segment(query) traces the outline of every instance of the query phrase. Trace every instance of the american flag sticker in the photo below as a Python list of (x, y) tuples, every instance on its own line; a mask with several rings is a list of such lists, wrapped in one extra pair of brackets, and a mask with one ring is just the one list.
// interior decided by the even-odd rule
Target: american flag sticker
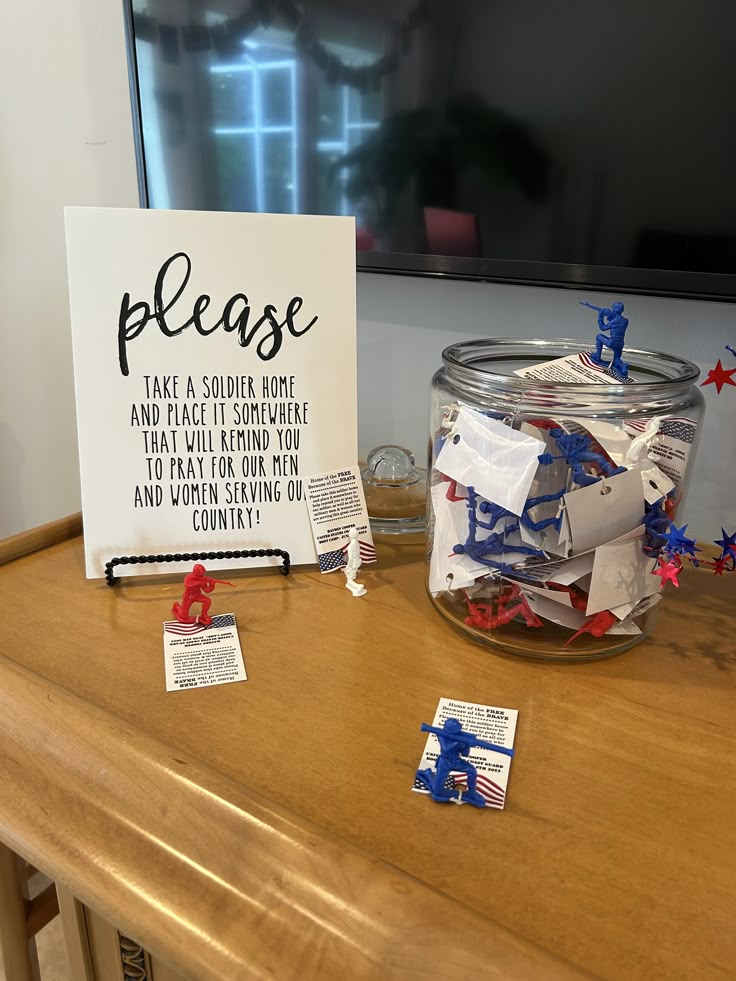
[[(669, 417), (662, 420), (657, 434), (687, 443), (693, 444), (697, 430), (697, 422), (686, 417)], [(645, 432), (649, 419), (639, 419), (625, 423), (625, 429), (637, 432)]]
[(191, 636), (212, 629), (235, 626), (236, 621), (233, 614), (226, 614), (224, 615), (214, 616), (210, 624), (205, 625), (197, 621), (192, 624), (188, 624), (177, 621), (168, 621), (163, 624), (164, 632), (179, 636)]
[(603, 375), (612, 380), (624, 384), (632, 384), (634, 379), (621, 375), (611, 364), (603, 365), (599, 365), (593, 358), (592, 353), (584, 352), (578, 356), (581, 363), (588, 369)]
[[(318, 558), (319, 566), (321, 572), (326, 573), (338, 570), (344, 568), (347, 564), (347, 549), (349, 542), (349, 538), (341, 548), (321, 554)], [(361, 564), (365, 564), (377, 561), (376, 549), (372, 543), (359, 538)]]

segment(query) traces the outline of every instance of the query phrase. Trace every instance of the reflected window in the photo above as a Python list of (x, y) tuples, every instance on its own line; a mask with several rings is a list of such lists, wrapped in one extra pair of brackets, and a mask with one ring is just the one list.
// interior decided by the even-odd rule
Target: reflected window
[[(278, 25), (253, 25), (241, 36), (221, 13), (210, 10), (205, 16), (206, 26), (199, 34), (181, 23), (174, 26), (136, 10), (136, 59), (148, 200), (150, 206), (281, 213), (354, 214), (359, 206), (345, 192), (346, 176), (334, 164), (381, 124), (383, 96), (377, 87), (360, 89), (335, 77), (313, 58), (306, 57), (296, 31)], [(380, 55), (380, 45), (339, 43), (320, 41), (320, 55), (356, 71), (373, 64)], [(174, 15), (176, 7), (160, 8)]]
[[(249, 39), (245, 44), (241, 63), (211, 65), (214, 129), (217, 139), (217, 164), (221, 193), (220, 206), (225, 209), (280, 213), (299, 213), (307, 209), (326, 214), (350, 215), (355, 209), (344, 192), (344, 180), (333, 177), (332, 165), (360, 142), (366, 132), (378, 127), (380, 120), (380, 97), (378, 93), (361, 93), (347, 85), (328, 82), (322, 74), (309, 73), (297, 59), (292, 36), (272, 31), (257, 34), (264, 40)], [(303, 198), (300, 175), (305, 166), (300, 147), (308, 147), (311, 137), (316, 153), (313, 163), (315, 195), (311, 206)], [(334, 44), (332, 53), (353, 66), (371, 63), (376, 53)], [(304, 102), (315, 101), (318, 111), (312, 120), (300, 113), (300, 93)]]
[(297, 117), (297, 65), (293, 49), (272, 39), (268, 42), (245, 40), (242, 61), (219, 65), (211, 65), (214, 126), (217, 166), (221, 196), (220, 207), (227, 210), (285, 213), (300, 213), (299, 162), (299, 129)]
[[(318, 194), (319, 213), (349, 215), (357, 213), (355, 202), (350, 202), (344, 191), (344, 176), (336, 181), (332, 174), (335, 163), (361, 142), (367, 133), (378, 128), (382, 114), (380, 94), (361, 92), (347, 85), (331, 84), (322, 78), (317, 81), (317, 148), (319, 155), (316, 179)], [(342, 60), (356, 67), (369, 64), (375, 59), (376, 53), (334, 44), (331, 48), (332, 53)]]

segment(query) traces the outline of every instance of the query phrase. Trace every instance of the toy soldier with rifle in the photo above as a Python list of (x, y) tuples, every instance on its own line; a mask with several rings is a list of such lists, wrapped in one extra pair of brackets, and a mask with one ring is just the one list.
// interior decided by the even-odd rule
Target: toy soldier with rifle
[[(174, 603), (172, 613), (180, 623), (191, 624), (198, 622), (206, 626), (212, 623), (212, 618), (207, 614), (211, 604), (211, 600), (206, 594), (212, 592), (217, 584), (235, 585), (233, 583), (207, 576), (205, 567), (200, 564), (195, 564), (191, 573), (187, 574), (184, 580), (184, 593), (181, 603)], [(201, 611), (198, 617), (190, 616), (190, 607), (196, 603), (201, 603)]]
[[(610, 308), (602, 308), (584, 301), (579, 301), (585, 306), (598, 312), (598, 327), (601, 332), (596, 337), (596, 353), (589, 356), (597, 364), (604, 367), (610, 367), (620, 374), (625, 379), (628, 375), (628, 366), (622, 359), (624, 344), (625, 333), (629, 323), (628, 319), (623, 316), (624, 304), (618, 301), (613, 303)], [(604, 346), (610, 348), (613, 356), (609, 366), (602, 358), (602, 350)]]
[(453, 789), (446, 789), (445, 784), (452, 771), (458, 771), (467, 774), (467, 790), (461, 793), (460, 801), (479, 807), (486, 807), (486, 801), (476, 789), (477, 771), (467, 758), (471, 748), (478, 747), (490, 750), (513, 757), (515, 750), (478, 739), (474, 734), (464, 731), (459, 720), (450, 717), (444, 721), (442, 729), (422, 723), (420, 730), (436, 734), (440, 745), (440, 752), (434, 771), (430, 768), (417, 771), (416, 777), (428, 790), (435, 801), (446, 802), (457, 798)]

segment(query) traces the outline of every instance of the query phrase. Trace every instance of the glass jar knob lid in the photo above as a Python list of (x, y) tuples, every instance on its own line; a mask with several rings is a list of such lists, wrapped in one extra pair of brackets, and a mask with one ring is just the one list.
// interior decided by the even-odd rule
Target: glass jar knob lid
[(415, 457), (409, 450), (397, 445), (383, 445), (372, 450), (368, 455), (366, 466), (362, 473), (363, 482), (377, 486), (404, 487), (415, 484), (422, 479), (422, 474), (415, 468)]

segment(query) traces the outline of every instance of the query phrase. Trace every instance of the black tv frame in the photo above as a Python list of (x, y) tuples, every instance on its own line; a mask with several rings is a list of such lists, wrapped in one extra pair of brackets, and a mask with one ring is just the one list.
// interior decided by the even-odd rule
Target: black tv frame
[(358, 270), (363, 272), (429, 276), (533, 286), (540, 286), (651, 295), (726, 302), (736, 302), (736, 275), (685, 271), (547, 262), (396, 253), (358, 252)]
[[(357, 272), (428, 277), (518, 285), (566, 288), (609, 293), (642, 294), (676, 298), (736, 303), (736, 274), (551, 262), (369, 251), (357, 251)], [(130, 96), (140, 207), (150, 209), (141, 115), (132, 0), (123, 0)]]

